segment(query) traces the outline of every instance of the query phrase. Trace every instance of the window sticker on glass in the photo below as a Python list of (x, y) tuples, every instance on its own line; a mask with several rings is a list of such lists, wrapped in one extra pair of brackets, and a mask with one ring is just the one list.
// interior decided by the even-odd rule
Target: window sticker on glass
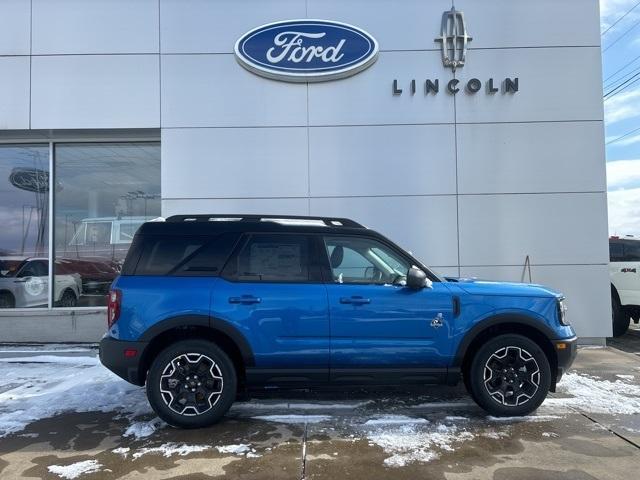
[(300, 244), (282, 244), (260, 243), (255, 243), (251, 245), (250, 256), (250, 272), (258, 274), (281, 274), (298, 275), (302, 273), (301, 262)]

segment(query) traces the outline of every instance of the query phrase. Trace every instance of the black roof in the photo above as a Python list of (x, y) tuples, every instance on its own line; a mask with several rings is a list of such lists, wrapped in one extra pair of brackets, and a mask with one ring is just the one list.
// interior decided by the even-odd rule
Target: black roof
[(289, 232), (312, 233), (338, 233), (361, 234), (365, 232), (376, 234), (362, 225), (350, 219), (335, 217), (241, 214), (220, 214), (202, 215), (177, 215), (169, 217), (165, 221), (145, 222), (138, 231), (139, 235), (204, 235), (225, 232)]

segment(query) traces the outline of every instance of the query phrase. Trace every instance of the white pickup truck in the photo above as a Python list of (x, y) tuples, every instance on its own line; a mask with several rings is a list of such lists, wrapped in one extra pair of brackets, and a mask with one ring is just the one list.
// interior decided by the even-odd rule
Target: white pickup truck
[(612, 308), (613, 336), (619, 336), (625, 334), (632, 320), (637, 324), (640, 319), (640, 239), (629, 236), (621, 237), (613, 236), (609, 238), (610, 260), (610, 269)]

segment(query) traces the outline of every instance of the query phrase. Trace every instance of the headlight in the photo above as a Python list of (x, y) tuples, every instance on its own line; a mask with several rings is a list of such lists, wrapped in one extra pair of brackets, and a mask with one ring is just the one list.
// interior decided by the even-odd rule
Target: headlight
[(567, 308), (564, 298), (558, 300), (558, 317), (560, 324), (566, 326), (570, 326), (570, 322), (568, 320), (566, 316)]

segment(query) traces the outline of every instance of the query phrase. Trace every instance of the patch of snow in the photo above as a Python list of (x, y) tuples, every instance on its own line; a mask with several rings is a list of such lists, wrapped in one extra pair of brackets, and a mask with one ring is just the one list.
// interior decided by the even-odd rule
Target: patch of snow
[(490, 431), (486, 432), (483, 432), (483, 433), (479, 435), (486, 438), (495, 439), (501, 439), (509, 436), (507, 432)]
[(617, 377), (624, 380), (634, 380), (635, 376), (633, 375), (620, 374), (616, 374), (616, 378)]
[(423, 418), (418, 418), (410, 417), (402, 415), (386, 415), (376, 418), (368, 420), (363, 424), (368, 426), (373, 425), (394, 425), (401, 424), (399, 425), (414, 424), (421, 424), (430, 423), (429, 421)]
[(20, 354), (27, 353), (32, 354), (35, 352), (40, 355), (43, 352), (60, 352), (64, 353), (75, 352), (89, 352), (95, 353), (98, 349), (98, 344), (85, 344), (76, 346), (68, 344), (38, 344), (24, 345), (20, 345), (4, 345), (0, 346), (0, 354), (9, 353), (15, 353)]
[(251, 448), (250, 445), (244, 444), (233, 444), (231, 445), (221, 446), (217, 446), (216, 449), (221, 453), (226, 453), (238, 455), (242, 455), (248, 452), (250, 453)]
[(306, 423), (313, 424), (319, 423), (330, 420), (333, 417), (326, 415), (302, 415), (288, 414), (286, 415), (273, 415), (255, 416), (251, 418), (266, 421), (275, 422), (289, 424), (302, 424)]
[(253, 452), (249, 452), (246, 454), (246, 458), (259, 458), (263, 455)]
[(53, 364), (51, 363), (64, 364), (78, 366), (89, 366), (100, 365), (100, 362), (98, 358), (90, 356), (71, 356), (49, 355), (29, 355), (27, 356), (0, 358), (0, 363), (46, 363)]
[(446, 416), (445, 419), (447, 421), (469, 421), (469, 418), (464, 416)]
[(542, 422), (554, 420), (562, 418), (561, 416), (555, 415), (528, 415), (524, 416), (515, 416), (501, 417), (487, 416), (486, 418), (491, 421), (498, 422)]
[(143, 388), (129, 384), (102, 366), (97, 358), (86, 357), (36, 356), (29, 358), (29, 362), (24, 364), (24, 358), (0, 359), (0, 363), (9, 361), (11, 368), (3, 368), (3, 374), (0, 378), (0, 438), (19, 431), (32, 422), (68, 411), (79, 412), (97, 411), (104, 412), (116, 412), (131, 418), (152, 412), (145, 395)]
[(85, 461), (77, 462), (66, 466), (58, 465), (53, 465), (48, 467), (48, 471), (66, 480), (73, 480), (84, 474), (95, 473), (99, 471), (104, 466), (95, 460), (87, 460)]
[(542, 435), (543, 437), (558, 438), (559, 436), (557, 433), (553, 432), (543, 432)]
[(121, 455), (125, 458), (127, 457), (129, 452), (130, 452), (130, 447), (118, 447), (120, 448), (113, 449), (112, 452), (113, 453)]
[(406, 424), (380, 424), (375, 428), (366, 431), (366, 436), (369, 441), (383, 449), (390, 456), (384, 460), (384, 464), (390, 467), (402, 467), (415, 462), (428, 462), (438, 458), (442, 451), (454, 451), (454, 445), (474, 438), (473, 434), (465, 430), (460, 430), (456, 425), (414, 423)]
[(122, 436), (127, 437), (132, 436), (136, 439), (146, 438), (151, 435), (157, 430), (167, 425), (165, 422), (158, 418), (156, 418), (149, 421), (145, 421), (135, 422), (130, 425)]
[(133, 458), (136, 459), (144, 455), (151, 453), (159, 453), (168, 458), (174, 455), (185, 456), (194, 453), (198, 453), (209, 449), (212, 447), (205, 445), (195, 445), (181, 444), (170, 442), (157, 447), (149, 447), (140, 449), (133, 454)]
[(640, 386), (618, 380), (614, 382), (595, 378), (575, 373), (566, 373), (558, 385), (558, 393), (571, 395), (571, 398), (550, 398), (546, 400), (545, 405), (571, 407), (591, 413), (614, 414), (640, 414)]

